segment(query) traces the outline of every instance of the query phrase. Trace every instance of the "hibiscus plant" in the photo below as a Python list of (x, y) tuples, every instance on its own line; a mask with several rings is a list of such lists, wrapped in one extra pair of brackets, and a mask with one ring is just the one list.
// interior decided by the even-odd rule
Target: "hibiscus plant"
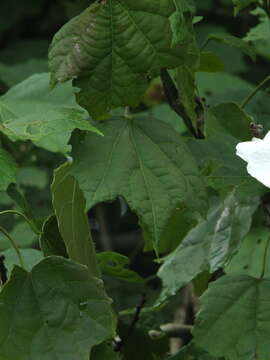
[[(15, 47), (20, 61), (14, 62), (5, 41), (0, 56), (0, 205), (0, 360), (131, 360), (139, 358), (149, 360), (270, 360), (270, 98), (268, 88), (270, 81), (270, 4), (268, 0), (89, 0), (29, 1), (30, 5), (14, 3), (14, 15), (11, 3), (0, 5), (0, 33), (16, 38), (15, 28), (24, 28)], [(52, 35), (46, 60), (38, 55), (31, 60), (24, 58), (29, 42), (20, 39), (31, 33), (31, 28)], [(232, 29), (219, 28), (215, 16), (231, 21)], [(46, 41), (31, 39), (36, 50)]]

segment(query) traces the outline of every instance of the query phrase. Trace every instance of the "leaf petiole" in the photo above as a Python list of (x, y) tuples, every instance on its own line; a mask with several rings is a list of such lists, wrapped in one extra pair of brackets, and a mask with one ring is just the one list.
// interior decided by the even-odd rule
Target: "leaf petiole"
[(1, 226), (0, 227), (0, 232), (4, 234), (10, 242), (17, 255), (19, 261), (22, 268), (25, 269), (25, 266), (19, 249), (14, 240), (8, 232)]
[(243, 100), (240, 106), (241, 109), (243, 109), (252, 99), (257, 93), (270, 79), (270, 75), (268, 75), (251, 93)]

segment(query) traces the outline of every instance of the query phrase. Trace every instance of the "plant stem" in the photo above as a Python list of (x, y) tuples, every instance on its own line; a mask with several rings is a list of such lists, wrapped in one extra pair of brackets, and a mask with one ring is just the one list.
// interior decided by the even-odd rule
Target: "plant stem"
[(257, 93), (270, 79), (270, 75), (269, 75), (246, 97), (241, 104), (240, 107), (241, 108), (243, 109), (252, 99)]
[(0, 227), (0, 232), (2, 232), (7, 238), (10, 242), (16, 253), (19, 261), (22, 268), (25, 269), (25, 267), (20, 251), (15, 242), (8, 232), (1, 226)]
[[(16, 210), (5, 210), (0, 212), (0, 215), (11, 214), (12, 214), (20, 216), (28, 223), (30, 227), (34, 230), (34, 229), (30, 220), (22, 213)], [(35, 231), (39, 236), (40, 234), (40, 232), (36, 230)]]

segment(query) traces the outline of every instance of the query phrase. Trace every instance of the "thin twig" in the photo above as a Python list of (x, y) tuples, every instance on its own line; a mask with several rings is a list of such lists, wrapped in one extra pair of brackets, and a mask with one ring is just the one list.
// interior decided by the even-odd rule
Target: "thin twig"
[(34, 232), (39, 235), (41, 234), (41, 231), (38, 231), (36, 227), (34, 227), (32, 223), (27, 217), (27, 216), (20, 212), (16, 210), (11, 210), (13, 209), (9, 210), (0, 211), (0, 215), (4, 215), (11, 214), (17, 215), (23, 218), (29, 225)]
[(130, 325), (125, 336), (121, 340), (116, 342), (115, 344), (114, 351), (119, 352), (123, 346), (127, 341), (130, 337), (134, 330), (136, 325), (139, 320), (140, 314), (146, 302), (146, 294), (143, 294), (140, 302), (136, 307), (136, 311), (134, 315), (133, 319)]

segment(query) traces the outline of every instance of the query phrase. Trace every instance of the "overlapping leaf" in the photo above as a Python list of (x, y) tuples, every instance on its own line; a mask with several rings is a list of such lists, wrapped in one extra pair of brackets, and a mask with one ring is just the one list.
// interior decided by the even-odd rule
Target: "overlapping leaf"
[(0, 149), (0, 191), (5, 191), (10, 183), (15, 182), (16, 182), (16, 180), (17, 166), (15, 161), (12, 157), (8, 152), (1, 148)]
[(235, 14), (238, 14), (238, 12), (245, 8), (253, 3), (257, 3), (259, 1), (257, 0), (232, 0), (235, 7)]
[(181, 64), (185, 55), (185, 44), (171, 47), (172, 33), (169, 18), (176, 11), (172, 0), (110, 0), (96, 3), (91, 6), (64, 26), (54, 37), (49, 54), (49, 60), (53, 83), (60, 82), (75, 78), (74, 84), (82, 90), (76, 95), (80, 104), (84, 107), (94, 116), (98, 117), (116, 107), (126, 105), (136, 105), (142, 96), (147, 85), (147, 77), (159, 73), (160, 68), (173, 68)]
[(245, 164), (235, 154), (235, 148), (240, 139), (249, 140), (251, 136), (248, 131), (251, 118), (234, 103), (225, 103), (214, 107), (205, 112), (205, 119), (207, 134), (207, 138), (203, 140), (195, 140), (191, 139), (188, 143), (190, 149), (203, 170), (203, 174), (209, 185), (216, 189), (220, 190), (229, 186), (236, 185), (239, 191), (249, 194), (261, 194), (264, 190), (262, 186), (248, 175)]
[(69, 83), (57, 88), (52, 91), (49, 85), (49, 75), (45, 73), (44, 74), (34, 75), (14, 87), (8, 92), (0, 98), (0, 131), (7, 135), (12, 140), (32, 140), (36, 145), (51, 151), (66, 153), (72, 148), (68, 144), (69, 139), (73, 130), (77, 128), (89, 131), (97, 131), (87, 119), (87, 113), (75, 103), (74, 90)]
[(98, 263), (102, 274), (114, 277), (115, 278), (132, 283), (140, 283), (144, 280), (134, 271), (127, 268), (130, 263), (130, 259), (124, 255), (114, 252), (109, 251), (105, 251), (97, 254)]
[(206, 220), (201, 222), (189, 232), (177, 249), (166, 258), (158, 273), (163, 283), (163, 289), (158, 302), (163, 302), (169, 296), (173, 295), (183, 286), (194, 278), (203, 271), (208, 270), (212, 272), (223, 266), (228, 257), (236, 247), (249, 230), (251, 224), (252, 216), (258, 205), (258, 199), (249, 199), (240, 201), (232, 194), (223, 202), (211, 208)]
[(270, 333), (270, 279), (265, 279), (255, 278), (245, 275), (227, 275), (212, 284), (202, 297), (202, 305), (199, 315), (195, 324), (194, 335), (195, 343), (202, 348), (214, 356), (223, 356), (229, 360), (269, 359), (270, 347), (269, 339)]
[(268, 249), (270, 238), (269, 229), (265, 227), (259, 227), (251, 230), (248, 234), (243, 240), (241, 246), (237, 252), (232, 258), (225, 268), (226, 273), (231, 274), (236, 274), (247, 275), (259, 278), (263, 275), (268, 278), (270, 274), (269, 271), (270, 267), (269, 260), (269, 253)]
[(239, 49), (253, 60), (257, 59), (256, 58), (256, 54), (252, 46), (247, 42), (237, 37), (233, 36), (229, 34), (209, 34), (208, 37), (209, 40), (214, 40)]
[(175, 209), (181, 205), (199, 211), (205, 211), (207, 206), (203, 181), (200, 179), (196, 164), (181, 137), (168, 125), (153, 118), (139, 117), (130, 119), (124, 118), (114, 118), (101, 124), (99, 128), (104, 134), (103, 138), (89, 133), (82, 144), (74, 146), (74, 163), (70, 173), (77, 179), (86, 197), (88, 208), (99, 202), (112, 200), (120, 195), (124, 197), (130, 206), (140, 218), (141, 224), (145, 226), (152, 238), (156, 249), (162, 232)]
[(91, 354), (90, 360), (120, 360), (120, 356), (119, 352), (115, 352), (113, 349), (109, 344), (104, 343), (102, 344), (97, 346), (93, 348), (93, 350)]
[(44, 256), (56, 255), (68, 258), (68, 256), (65, 244), (59, 231), (57, 219), (55, 215), (51, 215), (44, 223), (42, 227), (42, 231), (39, 240), (41, 249), (42, 249)]
[(70, 163), (65, 163), (55, 171), (52, 187), (53, 204), (58, 223), (59, 231), (66, 246), (67, 252), (70, 258), (78, 262), (87, 266), (91, 275), (99, 277), (100, 274), (97, 263), (95, 250), (89, 227), (88, 219), (85, 210), (85, 199), (82, 192), (79, 187), (78, 182), (69, 173)]
[(217, 358), (215, 358), (210, 355), (206, 352), (196, 347), (193, 342), (190, 342), (190, 343), (182, 348), (181, 348), (179, 352), (173, 355), (165, 359), (167, 360), (217, 360)]
[(50, 257), (43, 260), (29, 272), (17, 267), (13, 270), (11, 278), (0, 294), (0, 358), (7, 360), (46, 360), (57, 359), (68, 360), (72, 358), (78, 360), (88, 360), (90, 349), (94, 346), (114, 336), (114, 322), (109, 299), (104, 292), (102, 284), (90, 275), (86, 267), (75, 263), (69, 260), (58, 257)]

